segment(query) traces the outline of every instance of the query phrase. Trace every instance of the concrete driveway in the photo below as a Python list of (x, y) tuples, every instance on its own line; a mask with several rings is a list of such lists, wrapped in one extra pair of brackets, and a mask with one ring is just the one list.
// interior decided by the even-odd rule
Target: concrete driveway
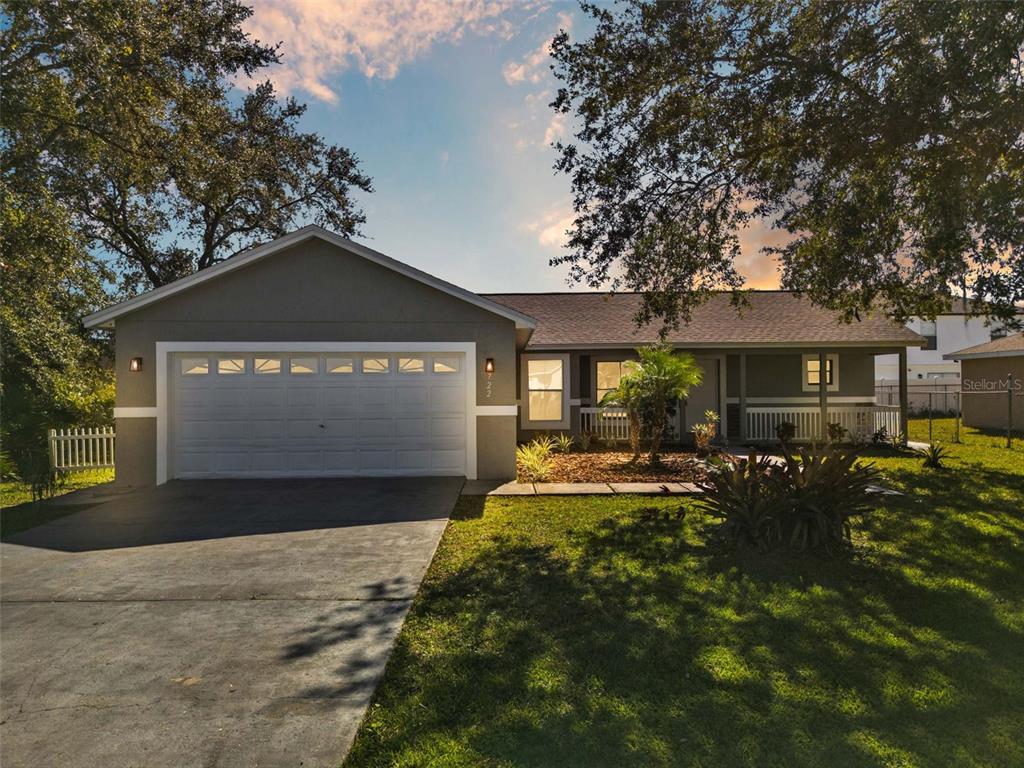
[(174, 482), (154, 490), (124, 495), (0, 543), (0, 766), (304, 766), (337, 765), (346, 753), (461, 488), (462, 478), (369, 480), (207, 481)]

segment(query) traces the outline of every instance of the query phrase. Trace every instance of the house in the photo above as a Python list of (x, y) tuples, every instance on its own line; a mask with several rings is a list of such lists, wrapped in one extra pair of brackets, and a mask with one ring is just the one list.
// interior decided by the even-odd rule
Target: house
[[(614, 386), (633, 347), (656, 339), (654, 328), (637, 329), (632, 319), (640, 297), (633, 294), (474, 294), (318, 227), (309, 226), (177, 281), (88, 316), (86, 326), (115, 330), (116, 374), (117, 483), (146, 486), (182, 478), (447, 474), (478, 478), (512, 478), (516, 440), (541, 431), (614, 428), (622, 414), (596, 406), (603, 391)], [(723, 294), (694, 313), (693, 321), (668, 336), (674, 346), (694, 352), (706, 370), (705, 380), (679, 411), (678, 433), (684, 433), (708, 409), (726, 413), (723, 432), (728, 440), (769, 439), (778, 421), (793, 421), (805, 439), (819, 436), (828, 420), (865, 434), (885, 425), (890, 433), (905, 431), (906, 410), (873, 404), (874, 357), (920, 345), (919, 336), (880, 317), (845, 326), (826, 311), (786, 292), (753, 292), (741, 316)]]
[(1009, 423), (1014, 431), (1024, 430), (1024, 333), (1018, 333), (946, 354), (945, 358), (958, 361), (962, 366), (961, 390), (963, 423), (968, 426), (1004, 431)]
[[(908, 350), (907, 373), (911, 381), (923, 380), (954, 384), (960, 380), (961, 364), (948, 353), (1007, 336), (1007, 330), (1000, 324), (990, 324), (984, 317), (972, 316), (969, 303), (960, 298), (953, 298), (950, 310), (929, 320), (913, 316), (907, 323), (907, 328), (921, 335), (925, 340), (924, 346)], [(899, 361), (896, 355), (883, 355), (876, 358), (875, 369), (875, 378), (881, 383), (895, 384), (899, 377)], [(1024, 310), (1020, 316), (1024, 321)]]

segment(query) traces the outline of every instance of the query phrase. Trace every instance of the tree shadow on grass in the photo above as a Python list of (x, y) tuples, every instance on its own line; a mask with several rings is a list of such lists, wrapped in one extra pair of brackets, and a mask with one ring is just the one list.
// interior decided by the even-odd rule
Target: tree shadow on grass
[[(1024, 635), (1019, 613), (1002, 615), (986, 589), (950, 588), (867, 557), (829, 562), (814, 557), (733, 553), (708, 543), (697, 522), (654, 513), (640, 500), (634, 509), (571, 532), (564, 543), (538, 543), (516, 531), (496, 534), (487, 547), (457, 569), (427, 582), (395, 651), (384, 687), (349, 760), (350, 765), (413, 764), (441, 754), (451, 763), (553, 766), (748, 765), (822, 765), (945, 764), (954, 752), (968, 761), (1007, 763), (1024, 758), (1012, 737), (1024, 708), (1024, 677), (1019, 652)], [(1000, 562), (980, 560), (970, 566), (993, 584), (1014, 554), (1000, 550)]]

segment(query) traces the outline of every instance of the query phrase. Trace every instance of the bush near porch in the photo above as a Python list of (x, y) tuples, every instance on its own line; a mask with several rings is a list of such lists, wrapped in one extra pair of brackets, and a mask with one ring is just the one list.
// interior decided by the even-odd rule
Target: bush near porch
[[(908, 495), (880, 498), (881, 506), (855, 534), (853, 556), (833, 559), (781, 551), (765, 555), (720, 545), (708, 518), (691, 512), (679, 518), (680, 501), (621, 496), (462, 499), (441, 543), (346, 765), (699, 766), (835, 766), (1024, 765), (1024, 716), (1024, 503), (1024, 444), (1007, 451), (992, 437), (964, 429), (964, 445), (951, 445), (947, 471), (926, 470), (914, 453), (873, 452), (889, 484)], [(919, 440), (926, 423), (914, 422), (909, 437)]]

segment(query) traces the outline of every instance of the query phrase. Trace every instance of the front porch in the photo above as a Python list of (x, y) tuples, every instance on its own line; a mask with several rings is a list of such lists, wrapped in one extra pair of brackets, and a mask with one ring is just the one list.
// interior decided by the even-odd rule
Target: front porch
[[(690, 425), (699, 420), (706, 406), (720, 414), (719, 441), (740, 444), (775, 441), (777, 426), (787, 421), (795, 426), (794, 440), (802, 442), (825, 441), (829, 424), (839, 424), (851, 440), (863, 441), (882, 431), (891, 439), (907, 433), (907, 407), (906, 348), (899, 353), (903, 374), (900, 378), (900, 405), (875, 404), (872, 379), (873, 358), (880, 350), (859, 350), (859, 357), (847, 351), (823, 350), (797, 356), (790, 350), (774, 352), (743, 352), (726, 356), (713, 370), (714, 377), (704, 389), (717, 397), (717, 402), (701, 403), (700, 408), (681, 408), (687, 415), (675, 420), (675, 438), (684, 439)], [(628, 419), (620, 407), (580, 404), (572, 428), (574, 432), (589, 433), (606, 442), (628, 441)], [(840, 359), (845, 365), (843, 388), (839, 386)]]

